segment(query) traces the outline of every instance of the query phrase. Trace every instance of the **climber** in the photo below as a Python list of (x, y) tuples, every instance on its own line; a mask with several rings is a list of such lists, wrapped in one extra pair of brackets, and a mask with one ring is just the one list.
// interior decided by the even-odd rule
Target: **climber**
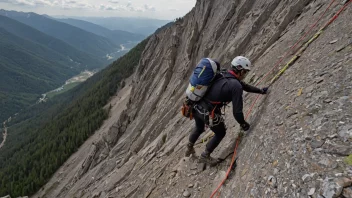
[(242, 81), (250, 70), (251, 62), (246, 57), (238, 56), (231, 61), (231, 69), (223, 73), (221, 78), (214, 81), (207, 91), (203, 98), (193, 106), (193, 115), (195, 122), (195, 127), (189, 137), (189, 142), (187, 145), (186, 155), (187, 157), (195, 153), (194, 146), (195, 143), (199, 137), (204, 131), (205, 125), (208, 125), (215, 135), (207, 144), (205, 150), (200, 157), (200, 162), (209, 164), (209, 165), (213, 166), (217, 164), (217, 160), (209, 156), (219, 144), (225, 135), (226, 133), (226, 127), (221, 112), (221, 107), (222, 107), (232, 101), (233, 109), (233, 115), (244, 131), (249, 130), (250, 126), (244, 119), (243, 110), (243, 97), (242, 99), (243, 90), (247, 92), (263, 94), (267, 94), (268, 90), (267, 87), (260, 89), (242, 82)]

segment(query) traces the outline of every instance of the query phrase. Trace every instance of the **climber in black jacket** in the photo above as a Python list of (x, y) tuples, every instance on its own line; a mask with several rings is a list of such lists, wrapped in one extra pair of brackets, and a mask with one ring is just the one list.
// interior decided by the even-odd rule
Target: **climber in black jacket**
[(233, 110), (233, 114), (236, 120), (244, 131), (249, 130), (250, 126), (244, 119), (243, 110), (243, 100), (242, 96), (244, 91), (253, 93), (266, 94), (269, 88), (260, 89), (244, 83), (242, 81), (250, 70), (251, 63), (247, 58), (240, 56), (236, 56), (231, 63), (231, 69), (220, 78), (215, 80), (205, 95), (193, 108), (193, 114), (196, 126), (189, 137), (189, 142), (187, 146), (186, 156), (189, 156), (195, 152), (194, 148), (194, 144), (204, 130), (206, 123), (215, 134), (215, 135), (208, 143), (205, 150), (200, 157), (200, 161), (212, 165), (216, 165), (217, 161), (209, 156), (219, 144), (225, 135), (226, 133), (226, 127), (224, 123), (224, 120), (221, 114), (221, 107), (225, 104), (232, 102)]

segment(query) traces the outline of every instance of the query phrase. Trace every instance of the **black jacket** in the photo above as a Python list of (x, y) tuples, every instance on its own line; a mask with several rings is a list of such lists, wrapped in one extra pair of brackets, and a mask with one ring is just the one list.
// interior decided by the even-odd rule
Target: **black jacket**
[[(243, 90), (247, 92), (256, 93), (262, 93), (262, 90), (253, 86), (247, 84), (239, 80), (233, 75), (227, 72), (222, 77), (214, 81), (212, 85), (208, 90), (203, 99), (208, 102), (215, 102), (228, 103), (232, 101), (233, 109), (233, 113), (234, 117), (239, 124), (245, 123), (243, 112)], [(222, 107), (219, 104), (218, 107)]]

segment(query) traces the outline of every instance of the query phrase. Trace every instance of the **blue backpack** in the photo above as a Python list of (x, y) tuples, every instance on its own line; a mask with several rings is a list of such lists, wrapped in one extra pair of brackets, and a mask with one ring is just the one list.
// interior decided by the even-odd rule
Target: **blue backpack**
[(217, 74), (220, 70), (220, 64), (216, 61), (213, 60), (209, 58), (204, 58), (200, 60), (200, 61), (197, 65), (193, 72), (193, 73), (190, 78), (190, 82), (187, 88), (186, 93), (187, 97), (192, 101), (199, 101), (205, 94)]

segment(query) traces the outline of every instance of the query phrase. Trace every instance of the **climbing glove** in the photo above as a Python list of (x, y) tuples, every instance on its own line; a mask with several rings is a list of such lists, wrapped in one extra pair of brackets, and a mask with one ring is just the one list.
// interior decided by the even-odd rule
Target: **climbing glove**
[(244, 131), (248, 131), (250, 127), (250, 125), (246, 122), (240, 125), (241, 127)]
[(269, 88), (267, 87), (265, 87), (261, 89), (262, 91), (261, 95), (262, 94), (267, 94)]

